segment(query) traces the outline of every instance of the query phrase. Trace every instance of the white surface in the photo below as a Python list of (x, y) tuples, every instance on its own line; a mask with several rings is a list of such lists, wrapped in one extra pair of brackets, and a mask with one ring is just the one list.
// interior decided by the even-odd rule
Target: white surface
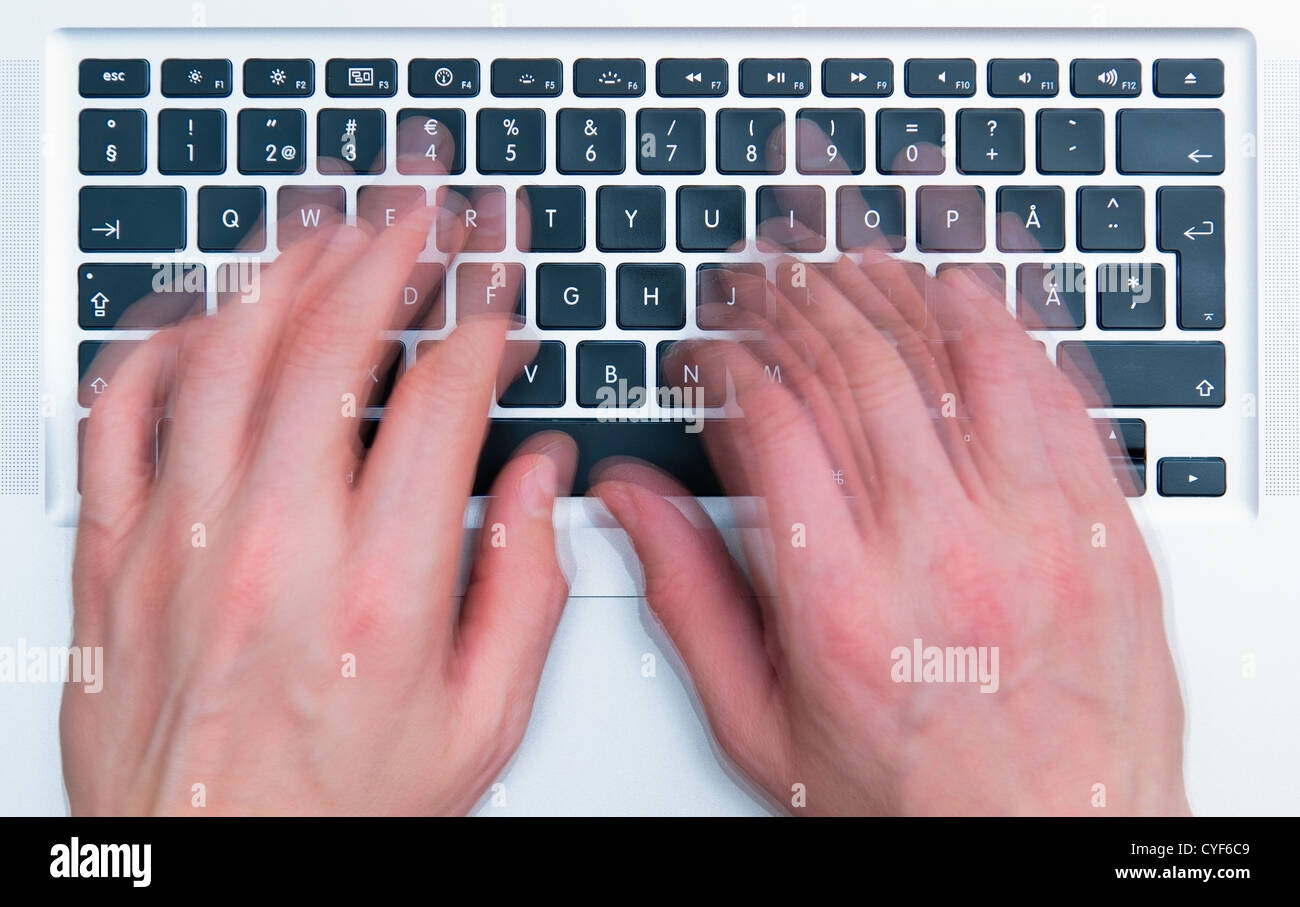
[[(1296, 563), (1298, 508), (1266, 499), (1256, 520), (1245, 514), (1211, 524), (1166, 524), (1148, 533), (1171, 606), (1171, 637), (1189, 709), (1187, 776), (1193, 808), (1202, 814), (1300, 813), (1300, 720), (1293, 647), (1300, 636)], [(505, 779), (507, 807), (483, 806), (482, 812), (633, 813), (757, 812), (762, 810), (721, 769), (679, 671), (660, 646), (657, 629), (636, 598), (583, 598), (570, 603), (546, 672), (529, 735)], [(293, 4), (117, 1), (114, 5), (49, 3), (8, 24), (0, 46), (8, 57), (37, 57), (48, 30), (61, 26), (185, 26), (200, 16), (208, 26), (451, 25), (796, 25), (913, 26), (932, 22), (979, 26), (1243, 26), (1256, 32), (1260, 57), (1295, 55), (1296, 23), (1275, 4), (1170, 3), (1078, 4), (1054, 7), (1040, 3), (900, 5), (896, 10), (859, 3), (657, 3), (648, 13), (643, 3), (570, 4), (465, 2), (435, 16), (424, 2), (313, 4), (306, 23)], [(0, 498), (0, 538), (5, 556), (5, 582), (0, 588), (0, 644), (65, 644), (68, 631), (67, 574), (72, 534), (44, 519), (42, 498)], [(57, 813), (64, 809), (58, 764), (56, 686), (0, 684), (0, 808), (0, 813)], [(602, 560), (614, 571), (594, 578), (579, 574), (574, 591), (636, 591), (616, 565), (628, 561), (624, 543), (614, 535), (585, 529), (570, 540), (598, 557), (604, 545), (623, 549)], [(654, 652), (660, 668), (654, 680), (641, 677), (641, 658)], [(1257, 659), (1258, 676), (1243, 678), (1240, 664), (1247, 652)], [(701, 56), (722, 51), (701, 46)]]

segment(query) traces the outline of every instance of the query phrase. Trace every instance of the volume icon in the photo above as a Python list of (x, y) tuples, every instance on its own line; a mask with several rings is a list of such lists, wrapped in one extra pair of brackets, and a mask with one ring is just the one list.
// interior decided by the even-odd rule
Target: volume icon
[(1028, 84), (1032, 80), (1032, 76), (1030, 72), (1022, 72), (1017, 78), (1020, 83), (1024, 84)]
[(1117, 70), (1113, 68), (1098, 74), (1097, 79), (1099, 83), (1112, 87), (1118, 83), (1119, 77)]

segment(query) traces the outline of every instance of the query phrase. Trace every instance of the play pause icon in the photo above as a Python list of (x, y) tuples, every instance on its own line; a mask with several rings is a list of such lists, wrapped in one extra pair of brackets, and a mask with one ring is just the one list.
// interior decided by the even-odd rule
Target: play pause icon
[(776, 73), (768, 72), (766, 75), (766, 79), (767, 83), (771, 83), (784, 84), (786, 81), (786, 75), (784, 71), (781, 71)]

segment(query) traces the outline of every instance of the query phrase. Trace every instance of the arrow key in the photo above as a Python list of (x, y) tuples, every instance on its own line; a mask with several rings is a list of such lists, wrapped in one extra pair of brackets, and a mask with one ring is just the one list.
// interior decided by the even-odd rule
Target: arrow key
[(1166, 457), (1158, 460), (1158, 491), (1161, 496), (1204, 496), (1213, 497), (1225, 495), (1226, 490), (1226, 463), (1221, 457)]

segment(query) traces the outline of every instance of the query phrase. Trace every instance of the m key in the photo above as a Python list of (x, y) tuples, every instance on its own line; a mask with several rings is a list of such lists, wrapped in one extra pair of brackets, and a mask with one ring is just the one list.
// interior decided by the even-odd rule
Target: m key
[(1225, 291), (1224, 194), (1222, 187), (1164, 187), (1157, 191), (1158, 226), (1158, 244), (1160, 249), (1177, 253), (1177, 314), (1179, 326), (1186, 330), (1218, 330), (1225, 326)]

